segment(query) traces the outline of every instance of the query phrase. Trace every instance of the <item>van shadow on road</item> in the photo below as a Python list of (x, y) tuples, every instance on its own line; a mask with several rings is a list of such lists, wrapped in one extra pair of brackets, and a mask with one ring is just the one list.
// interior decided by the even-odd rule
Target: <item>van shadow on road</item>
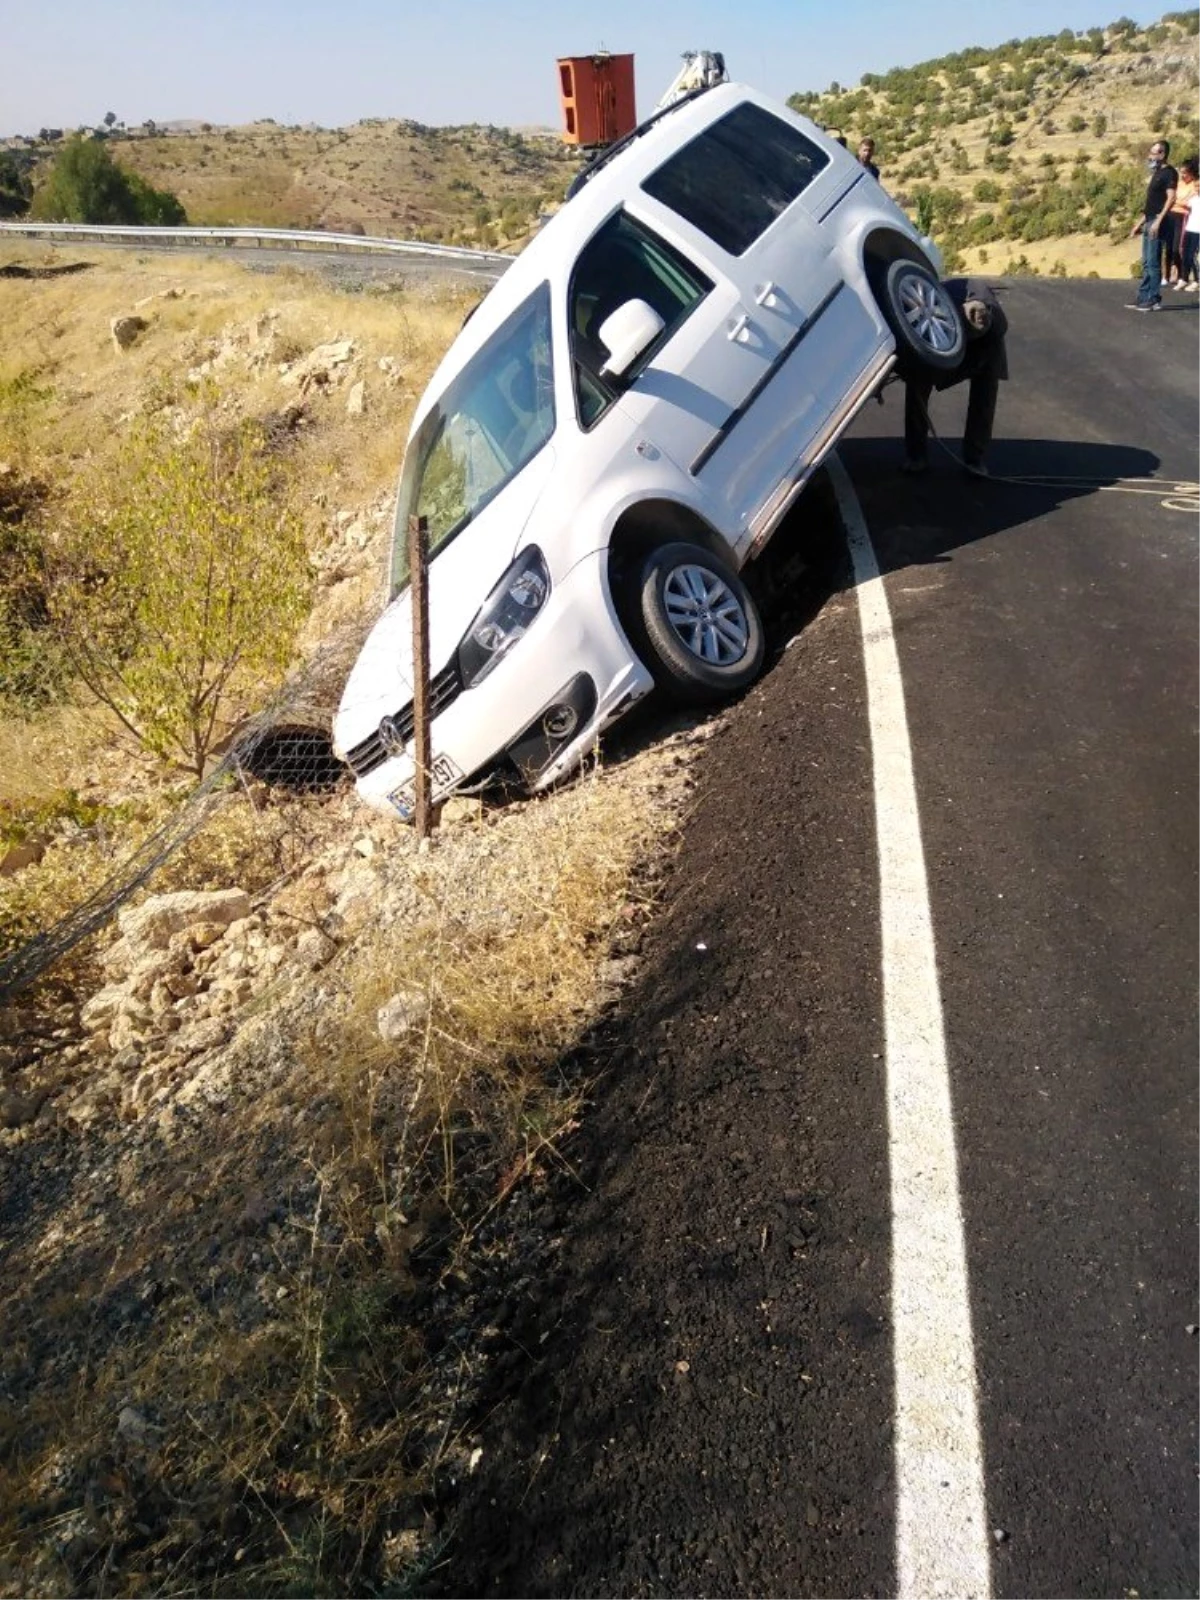
[[(876, 436), (844, 440), (838, 451), (854, 482), (884, 576), (908, 567), (952, 561), (954, 551), (1035, 522), (1067, 504), (1091, 498), (1090, 516), (1097, 523), (1121, 522), (1156, 507), (1178, 487), (1194, 498), (1197, 485), (1155, 478), (1161, 459), (1150, 451), (1129, 446), (1042, 439), (997, 439), (990, 454), (990, 480), (972, 479), (958, 464), (958, 439), (943, 448), (937, 438), (930, 441), (930, 472), (912, 479), (899, 472), (904, 446), (901, 437)], [(742, 572), (761, 609), (767, 637), (766, 676), (774, 670), (791, 642), (818, 616), (832, 596), (854, 585), (837, 504), (827, 473), (820, 471), (763, 552)], [(713, 713), (710, 707), (684, 708), (668, 705), (657, 693), (637, 708), (604, 741), (604, 762), (615, 767), (670, 733), (699, 726)]]

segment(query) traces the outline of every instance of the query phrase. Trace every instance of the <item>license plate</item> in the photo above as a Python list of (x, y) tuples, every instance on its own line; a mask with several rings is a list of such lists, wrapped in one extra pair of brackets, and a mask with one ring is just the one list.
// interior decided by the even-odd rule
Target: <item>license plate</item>
[[(431, 767), (431, 782), (432, 799), (435, 804), (462, 779), (463, 774), (452, 759), (444, 755), (434, 756)], [(411, 821), (415, 812), (415, 786), (409, 783), (388, 794), (388, 799), (403, 821)]]

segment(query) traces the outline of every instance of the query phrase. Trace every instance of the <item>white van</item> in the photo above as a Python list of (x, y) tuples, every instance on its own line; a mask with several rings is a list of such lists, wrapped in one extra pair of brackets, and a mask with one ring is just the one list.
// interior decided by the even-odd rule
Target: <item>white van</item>
[(571, 196), (473, 313), (437, 370), (415, 414), (399, 483), (389, 601), (352, 671), (335, 721), (334, 742), (366, 801), (410, 815), (413, 783), (412, 632), (406, 544), (410, 516), (428, 519), (433, 799), (498, 780), (539, 790), (568, 774), (610, 724), (655, 687), (693, 701), (737, 694), (756, 677), (763, 657), (762, 623), (738, 570), (761, 549), (850, 420), (896, 365), (945, 373), (961, 363), (965, 339), (957, 310), (938, 280), (938, 255), (862, 165), (812, 123), (743, 86), (725, 83), (667, 108), (580, 174)]

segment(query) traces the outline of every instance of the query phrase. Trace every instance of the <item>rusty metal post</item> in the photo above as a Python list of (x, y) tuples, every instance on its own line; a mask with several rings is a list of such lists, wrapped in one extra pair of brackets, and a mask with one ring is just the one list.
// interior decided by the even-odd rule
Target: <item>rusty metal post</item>
[(435, 824), (431, 792), (431, 745), (429, 699), (428, 550), (428, 522), (425, 516), (411, 515), (408, 524), (408, 549), (412, 607), (414, 690), (413, 694), (415, 774), (415, 806), (414, 821), (418, 839), (429, 838)]

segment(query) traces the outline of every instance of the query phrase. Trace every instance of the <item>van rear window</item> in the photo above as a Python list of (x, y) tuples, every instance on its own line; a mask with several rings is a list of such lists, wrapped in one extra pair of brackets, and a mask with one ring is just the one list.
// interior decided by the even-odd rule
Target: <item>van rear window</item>
[(641, 185), (645, 192), (690, 222), (730, 255), (740, 256), (803, 191), (829, 162), (829, 155), (795, 127), (755, 105), (744, 104), (734, 109), (665, 162)]

